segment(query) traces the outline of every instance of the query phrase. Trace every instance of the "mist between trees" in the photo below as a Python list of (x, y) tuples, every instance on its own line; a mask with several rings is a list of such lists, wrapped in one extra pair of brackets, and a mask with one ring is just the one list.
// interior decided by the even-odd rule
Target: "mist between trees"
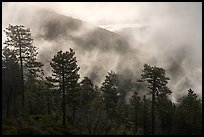
[[(170, 79), (163, 68), (146, 64), (143, 65), (143, 69), (140, 76), (134, 81), (128, 79), (132, 72), (119, 73), (110, 70), (103, 79), (102, 85), (96, 85), (92, 82), (94, 78), (94, 74), (90, 77), (85, 77), (80, 80), (80, 76), (79, 72), (80, 68), (77, 63), (77, 57), (73, 47), (65, 51), (60, 50), (56, 52), (49, 63), (52, 70), (50, 76), (45, 76), (42, 63), (38, 59), (38, 49), (33, 45), (33, 41), (30, 29), (22, 25), (9, 25), (4, 31), (7, 38), (5, 42), (5, 46), (2, 53), (2, 131), (4, 135), (10, 134), (17, 135), (75, 135), (79, 134), (86, 135), (178, 135), (193, 135), (202, 134), (202, 102), (194, 92), (193, 89), (188, 89), (184, 95), (178, 99), (176, 104), (168, 97), (174, 92), (168, 86)], [(107, 64), (101, 64), (105, 67)]]

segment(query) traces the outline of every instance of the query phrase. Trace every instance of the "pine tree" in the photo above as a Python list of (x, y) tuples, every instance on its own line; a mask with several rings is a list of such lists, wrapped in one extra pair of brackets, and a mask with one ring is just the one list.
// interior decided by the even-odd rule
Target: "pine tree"
[[(19, 65), (20, 63), (21, 80), (21, 84), (22, 102), (22, 106), (24, 111), (25, 109), (25, 93), (24, 80), (27, 79), (32, 76), (35, 77), (37, 77), (37, 73), (42, 71), (41, 66), (42, 68), (43, 64), (37, 61), (36, 57), (38, 53), (37, 54), (37, 49), (34, 45), (33, 47), (33, 40), (31, 37), (31, 33), (29, 27), (28, 29), (26, 28), (22, 25), (12, 25), (8, 24), (10, 25), (4, 31), (6, 34), (7, 39), (6, 40), (4, 44), (14, 52), (18, 60)], [(27, 78), (24, 76), (28, 76)]]
[(200, 99), (198, 97), (191, 88), (190, 90), (189, 88), (187, 96), (185, 96), (179, 99), (178, 113), (176, 114), (180, 117), (177, 120), (178, 126), (177, 124), (177, 129), (179, 129), (178, 134), (186, 134), (193, 135), (198, 134), (196, 135), (202, 134), (202, 103)]
[(167, 135), (165, 134), (170, 134), (172, 131), (173, 122), (174, 110), (174, 105), (171, 101), (166, 95), (161, 95), (163, 96), (159, 96), (157, 100), (156, 107), (157, 112), (158, 116), (158, 118), (160, 121), (160, 128), (157, 129), (160, 130), (160, 134)]
[(77, 65), (76, 57), (74, 57), (75, 53), (72, 48), (70, 51), (66, 51), (64, 54), (62, 51), (57, 52), (57, 53), (52, 60), (52, 61), (50, 64), (53, 69), (53, 74), (51, 75), (55, 78), (53, 78), (53, 82), (57, 82), (58, 84), (58, 86), (63, 95), (62, 94), (63, 100), (62, 106), (63, 114), (63, 126), (66, 126), (66, 118), (65, 120), (66, 114), (66, 108), (65, 110), (66, 101), (67, 99), (67, 103), (73, 108), (73, 115), (72, 124), (73, 124), (75, 116), (76, 107), (79, 102), (80, 102), (80, 98), (79, 89), (80, 89), (78, 81), (79, 77), (78, 70), (79, 72), (79, 68)]
[(53, 96), (54, 96), (54, 92), (56, 88), (56, 87), (52, 82), (51, 80), (53, 79), (50, 77), (45, 77), (45, 80), (43, 81), (44, 85), (44, 89), (46, 98), (47, 108), (47, 114), (50, 115), (53, 107), (54, 107)]
[(155, 132), (155, 105), (157, 98), (155, 98), (159, 95), (164, 94), (171, 94), (171, 92), (166, 85), (167, 85), (169, 79), (170, 78), (166, 76), (165, 71), (163, 68), (155, 67), (157, 66), (152, 67), (149, 65), (145, 64), (144, 66), (143, 73), (141, 76), (141, 80), (140, 78), (139, 82), (145, 81), (148, 85), (149, 90), (150, 88), (150, 93), (152, 96), (152, 119), (151, 117), (152, 123), (152, 133), (154, 136)]
[(134, 126), (134, 130), (136, 134), (138, 130), (139, 113), (141, 109), (140, 107), (141, 103), (140, 100), (141, 102), (140, 96), (137, 95), (139, 94), (135, 91), (131, 98), (129, 102), (130, 102), (131, 108), (133, 109), (133, 113), (134, 121), (133, 119)]
[(111, 117), (115, 117), (114, 116), (116, 113), (116, 106), (118, 102), (119, 97), (119, 93), (118, 89), (119, 81), (118, 76), (115, 72), (111, 71), (112, 72), (108, 72), (108, 75), (107, 73), (106, 78), (104, 82), (103, 82), (101, 87), (102, 95), (105, 105), (107, 111)]
[[(15, 114), (17, 114), (17, 108), (19, 107), (17, 101), (18, 98), (20, 94), (20, 86), (19, 88), (20, 82), (19, 84), (20, 78), (20, 67), (18, 63), (17, 58), (14, 53), (14, 52), (9, 49), (9, 48), (5, 48), (3, 49), (2, 62), (2, 114), (4, 117), (5, 113), (7, 117), (12, 111)], [(13, 111), (10, 110), (12, 109)]]
[(88, 77), (84, 77), (84, 78), (81, 82), (82, 96), (82, 103), (86, 105), (90, 103), (95, 98), (97, 94), (95, 90), (94, 91), (94, 86), (92, 82)]
[(148, 109), (146, 96), (144, 94), (143, 99), (143, 134), (146, 135), (147, 133), (147, 113)]
[(81, 85), (82, 93), (83, 101), (82, 102), (86, 104), (88, 104), (95, 98), (97, 94), (95, 90), (94, 91), (94, 86), (92, 82), (88, 77), (83, 77), (85, 78), (81, 81)]

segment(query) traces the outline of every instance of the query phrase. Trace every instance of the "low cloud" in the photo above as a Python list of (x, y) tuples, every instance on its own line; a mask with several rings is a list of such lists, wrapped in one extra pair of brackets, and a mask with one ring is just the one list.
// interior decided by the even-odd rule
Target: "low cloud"
[[(170, 78), (169, 85), (173, 92), (172, 97), (172, 101), (186, 93), (188, 88), (191, 88), (202, 97), (202, 86), (202, 56), (202, 20), (201, 3), (125, 3), (124, 5), (111, 3), (108, 7), (106, 3), (102, 3), (100, 7), (106, 7), (107, 13), (96, 8), (100, 3), (96, 4), (86, 4), (82, 3), (78, 4), (78, 11), (67, 7), (73, 7), (73, 3), (68, 6), (52, 6), (52, 4), (48, 4), (47, 9), (51, 9), (64, 15), (60, 15), (50, 10), (46, 10), (38, 8), (37, 3), (30, 7), (29, 4), (3, 3), (3, 9), (2, 26), (4, 30), (8, 24), (22, 24), (31, 29), (31, 32), (34, 39), (34, 45), (39, 48), (39, 54), (38, 58), (45, 64), (45, 69), (48, 75), (51, 71), (49, 63), (56, 52), (60, 50), (67, 50), (72, 47), (76, 53), (77, 60), (80, 67), (80, 71), (81, 79), (86, 76), (90, 77), (99, 87), (108, 71), (112, 70), (117, 72), (121, 77), (122, 88), (129, 90), (137, 90), (142, 92), (143, 89), (138, 88), (137, 81), (142, 71), (144, 63), (164, 68), (167, 74)], [(92, 24), (71, 18), (77, 15), (85, 21), (90, 21)], [(93, 15), (88, 13), (90, 10), (86, 7), (92, 7)], [(45, 7), (47, 3), (43, 3), (41, 8)], [(82, 9), (84, 10), (84, 14), (79, 14)], [(104, 29), (108, 29), (116, 33), (110, 32)], [(125, 91), (127, 97), (129, 93)], [(69, 14), (71, 17), (64, 16)], [(5, 38), (3, 35), (3, 42)], [(115, 12), (110, 12), (111, 10)]]

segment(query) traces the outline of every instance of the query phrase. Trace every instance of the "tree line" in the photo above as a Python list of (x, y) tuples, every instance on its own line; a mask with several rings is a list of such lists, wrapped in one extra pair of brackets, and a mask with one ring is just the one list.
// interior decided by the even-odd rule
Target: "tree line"
[(74, 50), (70, 48), (70, 50), (64, 52), (60, 51), (56, 52), (50, 63), (52, 70), (50, 76), (44, 77), (43, 64), (37, 58), (38, 53), (37, 48), (33, 45), (33, 41), (30, 29), (22, 25), (9, 25), (4, 31), (6, 35), (5, 47), (2, 50), (2, 130), (3, 134), (63, 134), (106, 135), (106, 134), (119, 135), (166, 135), (187, 134), (191, 135), (198, 134), (202, 134), (202, 102), (191, 88), (185, 95), (179, 99), (177, 104), (173, 103), (168, 97), (172, 92), (167, 85), (170, 78), (166, 76), (165, 69), (155, 66), (144, 64), (141, 76), (137, 82), (147, 88), (148, 93), (143, 96), (139, 95), (137, 90), (133, 91), (129, 100), (122, 97), (123, 91), (120, 87), (121, 85), (119, 75), (113, 71), (108, 72), (101, 86), (94, 85), (90, 78), (85, 77), (80, 81), (79, 67), (76, 59)]

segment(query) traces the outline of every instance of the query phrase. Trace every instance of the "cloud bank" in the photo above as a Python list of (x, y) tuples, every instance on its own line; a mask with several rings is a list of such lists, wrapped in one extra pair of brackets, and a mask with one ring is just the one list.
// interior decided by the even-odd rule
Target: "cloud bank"
[[(39, 49), (39, 58), (44, 62), (49, 62), (55, 53), (59, 50), (66, 50), (70, 48), (74, 48), (80, 68), (81, 77), (88, 76), (97, 84), (100, 85), (108, 71), (113, 70), (117, 72), (123, 77), (124, 87), (131, 83), (130, 85), (134, 85), (139, 77), (144, 63), (165, 68), (168, 76), (170, 77), (169, 86), (173, 91), (172, 101), (186, 93), (188, 88), (192, 88), (197, 93), (202, 96), (202, 40), (202, 3), (100, 3), (53, 3), (22, 3), (3, 3), (3, 19), (2, 26), (3, 30), (9, 24), (23, 24), (27, 27), (31, 28), (32, 34), (34, 38), (34, 43)], [(39, 10), (37, 7), (49, 9), (61, 14), (60, 16), (51, 11)], [(50, 71), (49, 63), (46, 64), (45, 70)], [(90, 23), (85, 23), (72, 18), (81, 19)], [(118, 34), (117, 36), (113, 33), (109, 32), (103, 29), (112, 31)], [(134, 86), (128, 88), (128, 90), (135, 90)], [(5, 38), (2, 31), (3, 42)], [(62, 15), (73, 17), (74, 18), (66, 17)], [(104, 29), (98, 28), (97, 26), (104, 28)], [(112, 45), (109, 43), (115, 43)]]

